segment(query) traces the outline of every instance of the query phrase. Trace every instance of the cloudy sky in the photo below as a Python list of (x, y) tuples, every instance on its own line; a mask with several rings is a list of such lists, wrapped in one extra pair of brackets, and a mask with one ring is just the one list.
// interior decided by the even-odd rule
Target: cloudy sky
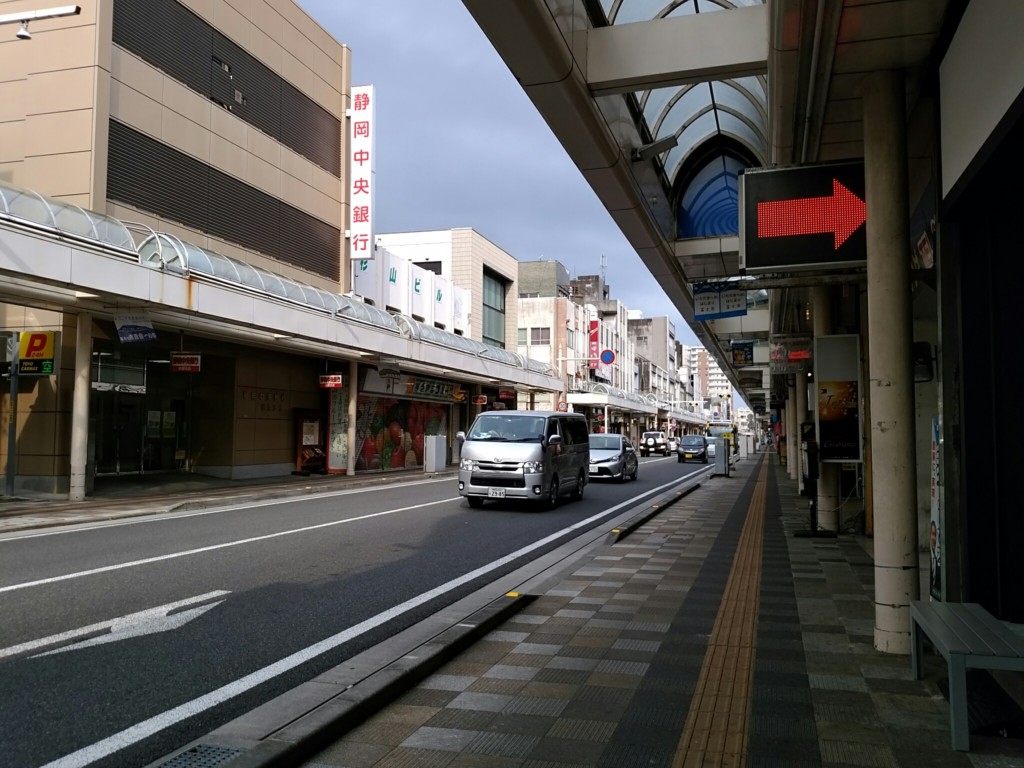
[(471, 227), (522, 262), (542, 258), (561, 261), (573, 276), (600, 273), (603, 253), (612, 297), (648, 316), (668, 315), (674, 322), (678, 340), (689, 345), (699, 343), (618, 229), (460, 0), (297, 0), (332, 36), (352, 49), (353, 85), (375, 85), (377, 109), (376, 226), (379, 233)]

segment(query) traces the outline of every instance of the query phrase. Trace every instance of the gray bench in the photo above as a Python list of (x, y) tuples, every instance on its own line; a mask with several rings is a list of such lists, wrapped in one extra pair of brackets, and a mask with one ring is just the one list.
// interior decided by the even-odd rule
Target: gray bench
[(969, 743), (966, 676), (967, 669), (1007, 670), (1024, 671), (1024, 639), (976, 603), (951, 603), (916, 600), (910, 604), (911, 617), (912, 669), (916, 680), (922, 678), (923, 644), (925, 634), (948, 663), (950, 723), (952, 746), (957, 751), (969, 751)]

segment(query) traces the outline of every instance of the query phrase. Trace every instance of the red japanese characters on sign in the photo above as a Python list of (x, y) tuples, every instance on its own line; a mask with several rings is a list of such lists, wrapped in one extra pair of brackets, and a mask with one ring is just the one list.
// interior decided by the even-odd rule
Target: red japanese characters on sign
[(591, 319), (589, 329), (589, 367), (595, 370), (598, 366), (600, 349), (599, 336), (599, 321)]
[(374, 131), (375, 95), (373, 86), (352, 87), (352, 104), (350, 119), (350, 146), (349, 155), (351, 219), (349, 225), (350, 257), (362, 260), (373, 259), (375, 255), (373, 245), (373, 207), (374, 195), (373, 186), (375, 167)]
[(319, 377), (319, 382), (320, 388), (325, 388), (334, 389), (343, 387), (343, 374), (321, 374)]
[(201, 369), (201, 354), (179, 352), (170, 354), (171, 362), (170, 364), (172, 372), (176, 372), (199, 373)]

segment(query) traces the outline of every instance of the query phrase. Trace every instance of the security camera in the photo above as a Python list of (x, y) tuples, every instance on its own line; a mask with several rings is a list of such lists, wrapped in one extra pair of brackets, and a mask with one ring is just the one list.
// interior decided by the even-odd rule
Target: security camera
[(27, 22), (23, 22), (16, 34), (16, 38), (23, 40), (28, 40), (32, 38), (32, 36), (28, 29), (28, 25)]

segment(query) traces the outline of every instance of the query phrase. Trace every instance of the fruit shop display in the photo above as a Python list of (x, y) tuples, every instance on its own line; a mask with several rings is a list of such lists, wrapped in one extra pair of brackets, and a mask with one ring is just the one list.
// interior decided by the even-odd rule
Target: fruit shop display
[(446, 405), (394, 399), (366, 397), (360, 396), (357, 405), (357, 454), (356, 471), (413, 468), (424, 465), (424, 439), (427, 435), (446, 435)]

